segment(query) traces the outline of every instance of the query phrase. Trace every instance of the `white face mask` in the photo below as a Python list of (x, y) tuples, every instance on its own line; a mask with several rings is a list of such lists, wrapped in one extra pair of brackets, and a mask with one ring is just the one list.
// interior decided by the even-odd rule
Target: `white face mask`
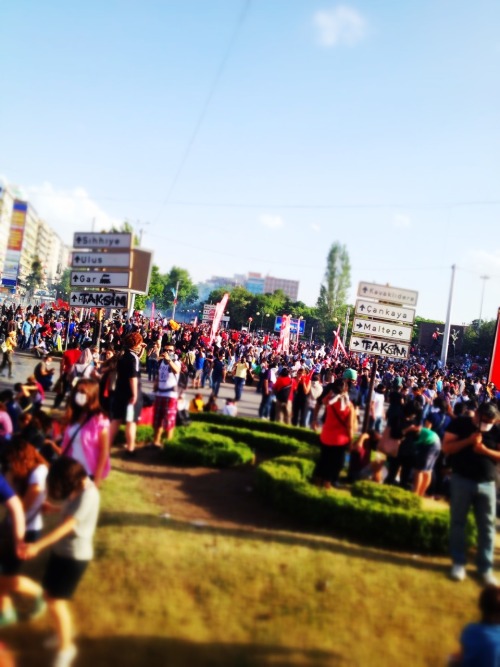
[(81, 407), (85, 406), (87, 403), (87, 396), (86, 394), (81, 392), (77, 392), (74, 396), (74, 400), (75, 404)]
[(487, 432), (491, 430), (493, 426), (493, 424), (489, 423), (481, 423), (479, 428), (481, 432)]

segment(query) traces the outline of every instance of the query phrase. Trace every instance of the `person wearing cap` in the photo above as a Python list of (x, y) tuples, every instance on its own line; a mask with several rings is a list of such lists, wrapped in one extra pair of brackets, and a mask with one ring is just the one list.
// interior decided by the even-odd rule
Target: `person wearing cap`
[(500, 459), (500, 440), (499, 411), (493, 403), (482, 403), (472, 416), (462, 416), (452, 420), (445, 431), (442, 447), (452, 471), (450, 486), (450, 548), (452, 560), (451, 578), (460, 582), (466, 578), (466, 527), (469, 510), (473, 507), (478, 533), (476, 560), (478, 573), (484, 584), (498, 585), (493, 572), (496, 526), (496, 467)]
[(357, 381), (358, 375), (356, 369), (349, 368), (344, 371), (343, 375), (343, 379), (347, 381), (348, 385), (348, 391), (349, 397), (351, 401), (354, 406), (359, 406), (359, 391), (357, 385)]
[(173, 344), (168, 344), (163, 348), (163, 353), (160, 357), (157, 374), (157, 378), (154, 385), (155, 397), (153, 409), (153, 422), (154, 434), (152, 447), (161, 447), (161, 437), (165, 429), (167, 440), (171, 440), (174, 435), (176, 423), (178, 396), (177, 387), (181, 365), (175, 352)]

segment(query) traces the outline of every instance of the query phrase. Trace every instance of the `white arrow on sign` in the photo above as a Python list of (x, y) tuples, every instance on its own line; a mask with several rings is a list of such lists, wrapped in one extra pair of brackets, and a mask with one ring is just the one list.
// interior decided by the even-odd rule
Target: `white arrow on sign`
[(84, 271), (72, 271), (70, 284), (74, 287), (128, 287), (130, 274), (127, 272), (112, 273), (108, 272)]
[(79, 291), (70, 293), (70, 305), (73, 306), (99, 307), (108, 308), (128, 308), (129, 293), (107, 292), (90, 292)]
[(380, 339), (371, 339), (352, 335), (349, 344), (349, 350), (355, 352), (369, 354), (398, 359), (408, 359), (410, 348), (409, 344)]
[(418, 292), (411, 290), (402, 289), (373, 283), (360, 282), (358, 288), (358, 296), (371, 298), (387, 302), (411, 306), (416, 306), (418, 298)]
[(73, 247), (81, 249), (83, 248), (96, 249), (130, 249), (132, 246), (132, 235), (129, 233), (102, 233), (98, 234), (85, 232), (78, 232), (74, 234)]
[(383, 320), (396, 322), (399, 321), (409, 324), (414, 324), (416, 311), (412, 308), (407, 308), (403, 306), (396, 306), (384, 304), (368, 300), (361, 299), (357, 299), (355, 306), (355, 315), (361, 315)]
[(79, 253), (73, 253), (71, 266), (74, 268), (129, 268), (131, 261), (131, 253), (124, 253), (83, 252)]
[(352, 331), (356, 335), (366, 335), (381, 336), (392, 340), (410, 342), (412, 335), (412, 327), (397, 323), (363, 319), (354, 317)]

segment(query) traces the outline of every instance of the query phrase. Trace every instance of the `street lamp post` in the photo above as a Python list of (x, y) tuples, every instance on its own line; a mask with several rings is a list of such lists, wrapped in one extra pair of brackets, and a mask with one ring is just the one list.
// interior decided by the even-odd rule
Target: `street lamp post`
[(478, 328), (482, 327), (481, 326), (482, 315), (484, 296), (486, 280), (488, 280), (490, 276), (484, 275), (479, 277), (483, 280), (482, 292), (481, 294), (480, 311), (478, 324)]

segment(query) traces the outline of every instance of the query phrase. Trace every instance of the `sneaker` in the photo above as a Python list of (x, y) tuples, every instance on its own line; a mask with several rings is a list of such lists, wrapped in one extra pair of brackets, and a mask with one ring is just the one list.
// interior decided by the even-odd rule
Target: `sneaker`
[(489, 570), (485, 572), (480, 574), (480, 578), (482, 582), (485, 586), (498, 586), (498, 581), (494, 575), (492, 570)]
[(77, 654), (77, 650), (75, 645), (71, 644), (67, 649), (61, 650), (57, 653), (52, 667), (70, 667)]
[(5, 611), (0, 613), (0, 627), (4, 627), (15, 624), (18, 620), (17, 611), (12, 607)]
[(43, 595), (36, 598), (34, 606), (32, 611), (29, 616), (30, 620), (34, 620), (42, 616), (46, 612), (47, 606)]
[(460, 565), (454, 564), (451, 569), (450, 576), (453, 580), (458, 581), (463, 581), (466, 577), (466, 570), (464, 566)]

